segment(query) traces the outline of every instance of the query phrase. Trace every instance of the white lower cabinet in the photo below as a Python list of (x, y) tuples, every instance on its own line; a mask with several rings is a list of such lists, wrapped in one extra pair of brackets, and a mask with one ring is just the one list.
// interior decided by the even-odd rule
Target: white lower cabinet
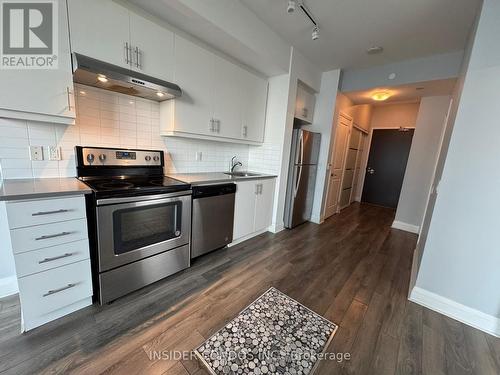
[(1, 233), (9, 233), (10, 239), (1, 243), (2, 251), (9, 251), (13, 253), (18, 281), (22, 316), (22, 330), (27, 331), (92, 304), (92, 282), (88, 236), (84, 196), (17, 201), (1, 202), (0, 211)]
[(275, 183), (275, 178), (265, 179), (246, 181), (240, 181), (236, 182), (237, 188), (235, 200), (235, 212), (233, 232), (233, 242), (245, 238), (250, 238), (252, 234), (256, 234), (264, 230), (270, 226), (272, 222), (272, 214), (274, 197)]

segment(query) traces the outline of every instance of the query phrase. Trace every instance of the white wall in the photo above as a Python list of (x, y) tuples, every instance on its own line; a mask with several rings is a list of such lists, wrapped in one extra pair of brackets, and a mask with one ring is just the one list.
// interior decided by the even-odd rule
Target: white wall
[(496, 48), (500, 31), (500, 3), (496, 0), (485, 0), (483, 5), (452, 133), (426, 242), (416, 287), (411, 295), (413, 299), (491, 333), (500, 335), (500, 275), (499, 268), (500, 262), (498, 213), (500, 209), (498, 190), (500, 183), (500, 171), (498, 167), (500, 130), (498, 123), (500, 116), (500, 49)]
[(372, 113), (370, 128), (380, 128), (415, 127), (419, 108), (419, 102), (413, 103), (392, 103), (374, 106)]
[(438, 96), (436, 97), (425, 97), (421, 100), (416, 121), (416, 126), (405, 174), (396, 214), (394, 226), (418, 233), (422, 222), (433, 177), (440, 146), (446, 118), (451, 98), (448, 96)]
[(340, 69), (322, 73), (320, 93), (317, 97), (313, 124), (307, 130), (321, 133), (321, 143), (317, 171), (316, 183), (311, 221), (318, 223), (324, 222), (324, 206), (328, 188), (328, 184), (330, 152), (332, 140), (335, 136), (336, 127), (335, 116), (337, 94), (340, 77)]

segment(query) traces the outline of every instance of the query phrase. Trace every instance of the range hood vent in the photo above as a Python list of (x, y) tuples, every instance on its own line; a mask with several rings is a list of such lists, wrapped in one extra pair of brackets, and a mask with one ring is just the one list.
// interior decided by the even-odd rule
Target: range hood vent
[(152, 77), (127, 69), (100, 61), (77, 53), (73, 53), (73, 67), (74, 71), (73, 78), (74, 82), (107, 90), (157, 101), (165, 101), (182, 95), (182, 90), (178, 85)]

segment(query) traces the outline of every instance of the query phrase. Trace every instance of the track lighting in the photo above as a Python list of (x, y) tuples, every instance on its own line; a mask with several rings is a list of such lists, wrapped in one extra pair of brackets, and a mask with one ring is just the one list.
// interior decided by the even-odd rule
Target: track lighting
[(287, 13), (291, 14), (292, 13), (295, 11), (296, 7), (296, 1), (294, 0), (289, 0), (288, 3), (287, 9)]
[(313, 29), (312, 34), (312, 40), (316, 41), (319, 37), (319, 29), (316, 25)]

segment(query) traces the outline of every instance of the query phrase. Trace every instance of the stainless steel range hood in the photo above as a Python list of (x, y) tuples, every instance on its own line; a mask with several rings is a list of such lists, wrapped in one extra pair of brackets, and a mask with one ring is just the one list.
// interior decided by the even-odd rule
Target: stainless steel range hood
[(182, 91), (178, 85), (152, 77), (127, 69), (100, 61), (77, 53), (73, 53), (73, 68), (74, 72), (73, 77), (74, 82), (107, 90), (157, 101), (165, 101), (182, 95)]

